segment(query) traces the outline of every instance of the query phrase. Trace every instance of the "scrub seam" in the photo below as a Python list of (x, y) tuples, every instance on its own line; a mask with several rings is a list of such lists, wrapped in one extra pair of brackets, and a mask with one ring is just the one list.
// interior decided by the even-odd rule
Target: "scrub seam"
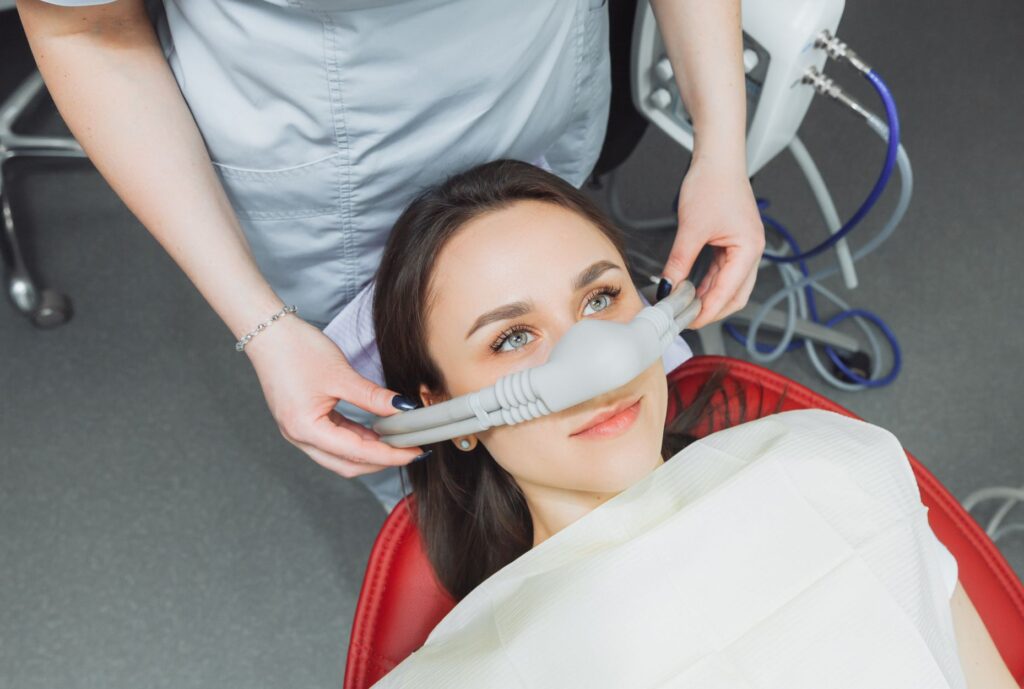
[(582, 2), (577, 2), (575, 10), (577, 19), (574, 23), (576, 36), (575, 37), (575, 71), (573, 101), (570, 120), (566, 132), (570, 132), (577, 123), (577, 119), (580, 115), (579, 108), (582, 73), (582, 68), (585, 32), (586, 26), (589, 21), (589, 7), (584, 8)]
[(282, 176), (287, 175), (298, 175), (305, 174), (310, 167), (323, 163), (339, 155), (339, 153), (336, 149), (333, 153), (312, 161), (280, 168), (266, 169), (245, 168), (214, 161), (213, 164), (229, 175), (241, 178), (248, 177), (257, 179), (270, 174)]
[[(595, 82), (598, 70), (603, 62), (604, 53), (607, 49), (607, 45), (602, 44), (602, 37), (607, 38), (604, 28), (607, 17), (607, 1), (605, 0), (599, 7), (590, 9), (586, 16), (587, 22), (587, 28), (590, 33), (595, 34), (591, 39), (588, 34), (587, 49), (587, 57), (593, 61), (587, 73), (587, 92), (590, 98), (584, 109), (584, 123), (582, 129), (582, 143), (590, 140), (590, 133), (595, 123), (595, 118), (585, 111), (593, 109), (596, 105), (596, 99), (594, 95), (596, 88)], [(582, 156), (578, 162), (580, 166), (578, 170), (581, 185), (585, 182), (593, 168), (587, 169)], [(588, 50), (594, 41), (598, 44), (596, 50)], [(605, 123), (608, 123), (606, 114)]]
[(356, 269), (353, 258), (352, 237), (353, 230), (352, 214), (351, 151), (349, 142), (345, 114), (344, 100), (341, 96), (341, 83), (338, 75), (336, 34), (337, 28), (329, 14), (325, 12), (312, 12), (321, 19), (324, 35), (324, 65), (327, 73), (330, 104), (336, 144), (339, 154), (344, 154), (340, 179), (341, 232), (343, 245), (342, 260), (347, 269), (343, 272), (345, 284), (345, 302), (351, 301), (356, 295), (354, 280)]

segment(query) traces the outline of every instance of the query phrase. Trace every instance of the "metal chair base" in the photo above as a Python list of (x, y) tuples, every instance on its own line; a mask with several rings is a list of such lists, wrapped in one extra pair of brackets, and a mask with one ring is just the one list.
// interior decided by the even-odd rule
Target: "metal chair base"
[(56, 327), (68, 321), (72, 314), (71, 303), (67, 296), (48, 286), (39, 272), (29, 265), (23, 250), (24, 243), (19, 235), (11, 208), (10, 194), (5, 184), (4, 167), (8, 161), (19, 157), (84, 158), (85, 153), (73, 138), (15, 134), (14, 125), (21, 116), (38, 102), (44, 92), (44, 83), (38, 72), (33, 72), (0, 106), (0, 212), (3, 226), (0, 230), (0, 256), (3, 266), (3, 283), (9, 299), (15, 308), (39, 328)]

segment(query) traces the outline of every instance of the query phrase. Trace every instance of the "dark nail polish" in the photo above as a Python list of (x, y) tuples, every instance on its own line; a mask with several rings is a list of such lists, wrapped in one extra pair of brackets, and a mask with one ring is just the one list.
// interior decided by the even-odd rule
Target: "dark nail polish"
[(664, 298), (671, 292), (672, 286), (671, 282), (667, 278), (662, 278), (658, 285), (656, 293), (656, 301), (660, 301)]
[(395, 395), (392, 400), (392, 404), (394, 407), (403, 411), (408, 411), (414, 409), (419, 408), (421, 405), (412, 400), (402, 395)]
[(428, 449), (428, 450), (412, 459), (411, 462), (417, 462), (425, 459), (432, 455), (432, 449)]

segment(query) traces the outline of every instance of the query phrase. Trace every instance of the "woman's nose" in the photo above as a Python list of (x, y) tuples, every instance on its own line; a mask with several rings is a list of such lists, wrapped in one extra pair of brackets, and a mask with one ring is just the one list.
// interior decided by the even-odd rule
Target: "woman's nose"
[(572, 327), (581, 319), (574, 316), (565, 316), (553, 321), (549, 330), (549, 350), (557, 344), (568, 331)]

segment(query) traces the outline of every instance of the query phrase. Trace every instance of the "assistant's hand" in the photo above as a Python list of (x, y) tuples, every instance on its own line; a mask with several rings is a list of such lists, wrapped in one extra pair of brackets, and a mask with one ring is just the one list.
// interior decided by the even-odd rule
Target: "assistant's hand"
[(389, 466), (405, 465), (422, 452), (420, 448), (395, 448), (380, 441), (376, 433), (344, 417), (333, 408), (341, 399), (380, 416), (387, 416), (400, 411), (391, 404), (395, 393), (362, 377), (352, 369), (339, 348), (318, 329), (297, 317), (289, 316), (278, 321), (250, 341), (244, 350), (252, 361), (271, 412), (278, 424), (282, 435), (322, 466), (348, 478), (379, 471)]
[(744, 166), (717, 165), (712, 158), (693, 161), (681, 185), (678, 213), (679, 222), (676, 236), (662, 276), (674, 286), (687, 277), (699, 252), (706, 245), (714, 246), (714, 258), (706, 275), (697, 287), (697, 295), (703, 301), (701, 311), (690, 327), (695, 329), (726, 317), (744, 307), (754, 287), (758, 266), (765, 244), (764, 229)]

